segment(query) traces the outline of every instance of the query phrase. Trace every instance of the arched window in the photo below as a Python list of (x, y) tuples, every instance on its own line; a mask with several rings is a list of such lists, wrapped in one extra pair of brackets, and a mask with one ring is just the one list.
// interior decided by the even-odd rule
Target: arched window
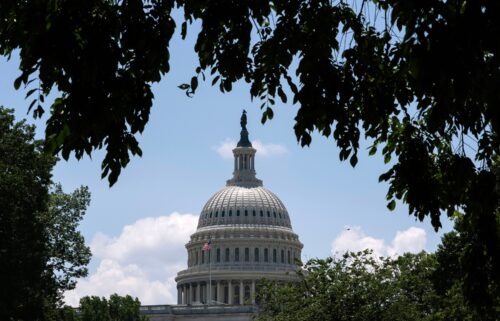
[(255, 248), (254, 251), (254, 261), (257, 262), (259, 261), (259, 248)]
[(268, 250), (266, 247), (264, 250), (264, 262), (268, 262), (269, 260), (268, 254)]
[(225, 215), (225, 211), (223, 209), (221, 217), (224, 217)]
[(240, 297), (240, 289), (239, 285), (235, 285), (234, 287), (233, 302), (230, 303), (237, 305), (235, 304), (239, 304), (240, 300), (239, 295)]
[(221, 253), (220, 248), (217, 248), (216, 253), (216, 261), (219, 262), (221, 261)]
[(253, 210), (253, 216), (256, 216), (256, 212), (257, 211)]
[(248, 210), (245, 209), (245, 216), (248, 216)]
[(282, 217), (281, 213), (277, 213), (279, 214), (279, 218), (281, 219)]
[(239, 262), (239, 248), (235, 248), (235, 261), (238, 262)]
[(201, 253), (201, 263), (204, 264), (205, 262), (205, 253), (203, 250)]
[(275, 249), (273, 249), (273, 263), (276, 263), (277, 261), (277, 250)]
[(251, 293), (250, 286), (246, 285), (244, 288), (244, 304), (249, 304), (250, 302), (250, 297)]
[(240, 216), (240, 210), (237, 210), (237, 216)]
[(210, 212), (210, 218), (212, 218), (212, 212)]
[(284, 263), (285, 258), (284, 257), (284, 250), (281, 250), (281, 263)]
[(230, 250), (231, 249), (227, 248), (225, 250), (225, 262), (229, 262), (230, 260)]
[(216, 211), (215, 216), (217, 219), (218, 215), (218, 211)]
[(232, 214), (232, 210), (229, 210), (229, 215), (231, 218)]
[(273, 215), (275, 219), (276, 217), (276, 212), (273, 212)]
[(245, 262), (249, 262), (249, 248), (245, 248)]
[(270, 213), (271, 212), (267, 211), (267, 217), (270, 217)]
[(260, 210), (260, 216), (263, 217), (263, 212), (264, 211)]

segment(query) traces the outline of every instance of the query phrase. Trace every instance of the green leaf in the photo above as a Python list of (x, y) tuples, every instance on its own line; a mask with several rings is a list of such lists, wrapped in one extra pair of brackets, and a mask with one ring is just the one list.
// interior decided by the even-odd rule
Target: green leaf
[(352, 167), (355, 167), (358, 162), (358, 159), (356, 154), (353, 154), (350, 159), (350, 163)]
[(17, 91), (19, 89), (23, 79), (23, 75), (19, 76), (19, 77), (15, 79), (14, 83), (14, 87)]
[(197, 77), (192, 77), (191, 82), (191, 89), (193, 93), (194, 93), (198, 86), (198, 81)]
[(391, 200), (387, 205), (387, 208), (391, 211), (393, 211), (395, 208), (396, 204), (395, 200)]
[(278, 87), (278, 94), (283, 103), (286, 103), (287, 101), (287, 97), (285, 93), (283, 91), (281, 87)]

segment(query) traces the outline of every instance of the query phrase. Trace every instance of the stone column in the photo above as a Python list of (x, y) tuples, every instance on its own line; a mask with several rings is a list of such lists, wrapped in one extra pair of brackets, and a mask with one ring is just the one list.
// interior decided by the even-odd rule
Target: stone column
[(228, 304), (233, 304), (233, 287), (231, 281), (232, 283), (232, 280), (228, 280)]
[(182, 293), (181, 288), (179, 285), (177, 288), (178, 294), (177, 298), (177, 302), (178, 306), (180, 304), (182, 304), (182, 295), (181, 297)]
[(221, 281), (217, 281), (217, 300), (218, 302), (222, 302), (222, 294), (223, 296), (221, 286)]
[(255, 304), (255, 280), (252, 280), (251, 291), (251, 300), (252, 304)]
[(196, 286), (196, 296), (195, 301), (201, 302), (201, 298), (200, 295), (201, 291), (200, 290), (201, 284), (199, 281)]
[(187, 304), (187, 289), (186, 285), (184, 285), (182, 286), (183, 292), (183, 302), (181, 303), (186, 304)]
[(239, 304), (242, 305), (244, 304), (244, 287), (243, 280), (240, 280), (239, 297)]
[(188, 284), (187, 285), (187, 296), (188, 298), (186, 303), (189, 304), (191, 304), (192, 291), (192, 287), (190, 283)]

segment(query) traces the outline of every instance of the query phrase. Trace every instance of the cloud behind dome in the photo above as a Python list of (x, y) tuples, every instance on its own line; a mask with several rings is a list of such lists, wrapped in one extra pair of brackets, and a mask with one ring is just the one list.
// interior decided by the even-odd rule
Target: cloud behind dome
[(65, 293), (65, 303), (77, 307), (80, 298), (87, 295), (108, 296), (114, 293), (122, 295), (129, 294), (140, 299), (142, 304), (155, 304), (176, 303), (176, 285), (174, 280), (176, 273), (186, 267), (187, 254), (184, 247), (188, 240), (190, 235), (195, 231), (199, 216), (191, 214), (181, 214), (176, 212), (166, 216), (143, 218), (130, 225), (125, 226), (118, 237), (111, 237), (102, 233), (96, 234), (91, 243), (91, 249), (94, 256), (93, 259), (99, 260), (97, 269), (87, 277), (79, 281), (75, 289)]

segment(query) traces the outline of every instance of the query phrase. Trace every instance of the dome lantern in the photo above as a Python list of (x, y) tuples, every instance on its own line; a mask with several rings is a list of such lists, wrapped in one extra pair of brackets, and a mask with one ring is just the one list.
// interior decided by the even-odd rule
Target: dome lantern
[(248, 136), (248, 131), (246, 127), (247, 121), (246, 112), (244, 109), (243, 111), (240, 122), (242, 128), (240, 134), (240, 139), (237, 145), (233, 150), (234, 160), (234, 165), (233, 178), (227, 181), (227, 186), (254, 187), (263, 186), (262, 181), (256, 178), (255, 165), (255, 159), (256, 149), (253, 148)]

